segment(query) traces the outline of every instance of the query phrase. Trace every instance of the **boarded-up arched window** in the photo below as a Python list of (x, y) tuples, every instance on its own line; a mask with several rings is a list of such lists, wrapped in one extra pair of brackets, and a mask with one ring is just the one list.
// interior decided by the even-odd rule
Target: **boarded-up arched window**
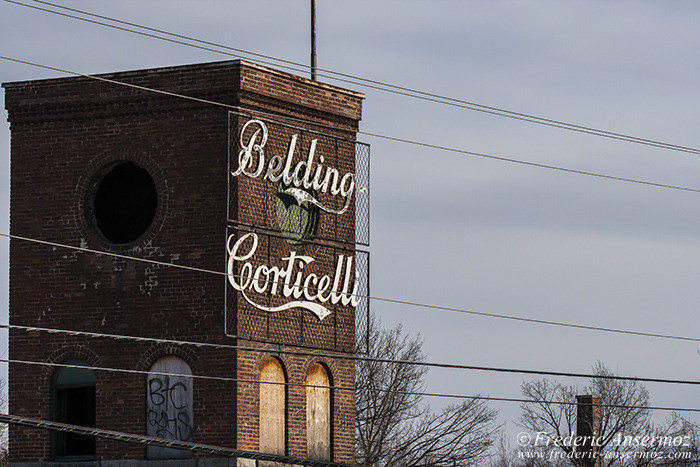
[(273, 357), (268, 357), (263, 364), (260, 375), (260, 425), (259, 430), (260, 452), (281, 455), (285, 455), (285, 435), (286, 391), (284, 370), (279, 360)]
[(307, 413), (307, 450), (308, 458), (316, 460), (331, 460), (331, 412), (330, 389), (330, 379), (327, 371), (321, 364), (315, 363), (310, 369), (306, 382), (307, 386), (306, 391)]
[[(162, 373), (171, 374), (192, 375), (189, 365), (179, 357), (173, 356), (167, 356), (156, 361), (152, 367), (147, 379), (147, 435), (160, 438), (187, 441), (192, 441), (193, 425), (193, 409), (192, 378), (181, 376), (167, 376)], [(189, 451), (148, 445), (147, 450), (147, 459), (168, 459), (189, 458), (193, 454)]]

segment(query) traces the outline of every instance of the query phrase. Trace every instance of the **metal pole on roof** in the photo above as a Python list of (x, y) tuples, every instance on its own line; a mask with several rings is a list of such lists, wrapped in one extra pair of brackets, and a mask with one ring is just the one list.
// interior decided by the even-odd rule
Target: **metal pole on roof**
[(316, 43), (316, 0), (311, 0), (311, 80), (317, 80), (317, 76), (316, 72), (317, 66)]

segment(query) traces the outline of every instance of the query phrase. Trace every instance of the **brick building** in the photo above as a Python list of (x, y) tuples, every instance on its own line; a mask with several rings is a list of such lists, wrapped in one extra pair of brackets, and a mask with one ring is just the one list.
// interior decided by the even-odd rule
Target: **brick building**
[[(10, 244), (10, 325), (253, 347), (258, 351), (11, 329), (10, 359), (51, 365), (12, 363), (9, 370), (10, 414), (125, 432), (297, 457), (348, 463), (354, 462), (354, 362), (332, 357), (354, 353), (357, 301), (351, 296), (363, 280), (365, 263), (355, 245), (366, 237), (355, 221), (366, 204), (368, 176), (359, 174), (355, 155), (367, 149), (355, 142), (363, 95), (241, 61), (232, 61), (99, 75), (109, 80), (190, 96), (193, 100), (83, 77), (4, 83), (11, 132), (11, 235), (156, 261), (146, 262), (15, 239)], [(10, 430), (10, 462), (18, 464), (58, 461), (128, 461), (133, 464), (172, 459), (194, 463), (189, 452), (12, 426)], [(97, 367), (135, 369), (140, 373), (108, 372)], [(165, 263), (209, 270), (218, 274), (171, 267)]]

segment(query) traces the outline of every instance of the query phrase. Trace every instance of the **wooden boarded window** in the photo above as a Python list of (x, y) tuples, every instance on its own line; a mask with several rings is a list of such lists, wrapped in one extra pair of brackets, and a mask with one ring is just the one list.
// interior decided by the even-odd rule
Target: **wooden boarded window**
[(259, 406), (260, 414), (259, 440), (260, 444), (260, 452), (271, 454), (284, 455), (285, 451), (286, 400), (286, 388), (284, 384), (286, 380), (283, 368), (279, 360), (273, 357), (268, 357), (263, 364), (260, 375), (260, 402)]
[(307, 454), (309, 459), (331, 461), (331, 412), (330, 389), (330, 379), (327, 371), (321, 364), (315, 363), (310, 369), (306, 382), (307, 386), (306, 391), (307, 413)]
[[(152, 367), (147, 378), (147, 435), (160, 438), (187, 441), (192, 441), (193, 427), (193, 407), (192, 378), (181, 376), (168, 376), (158, 373), (192, 375), (189, 365), (179, 357), (173, 356), (166, 356), (156, 361)], [(147, 450), (147, 459), (178, 459), (191, 457), (192, 453), (187, 450), (160, 447), (148, 445)]]

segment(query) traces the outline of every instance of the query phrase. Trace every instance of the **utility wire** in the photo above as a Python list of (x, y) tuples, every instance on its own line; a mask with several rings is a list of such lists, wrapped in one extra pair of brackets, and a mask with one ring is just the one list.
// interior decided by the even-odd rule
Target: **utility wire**
[[(562, 372), (553, 372), (537, 370), (526, 370), (445, 363), (403, 360), (374, 357), (367, 355), (361, 355), (342, 353), (326, 353), (283, 349), (263, 348), (228, 344), (208, 343), (203, 342), (144, 337), (60, 329), (6, 324), (0, 324), (0, 328), (23, 330), (29, 332), (36, 332), (59, 333), (96, 338), (104, 338), (176, 345), (182, 345), (240, 351), (336, 359), (343, 360), (362, 361), (385, 364), (411, 365), (438, 368), (449, 369), (491, 371), (510, 373), (521, 373), (541, 375), (620, 380), (626, 380), (665, 383), (680, 383), (680, 380), (670, 380), (651, 378), (640, 378), (614, 375), (602, 375)], [(215, 379), (227, 381), (256, 382), (223, 377), (212, 377), (202, 376), (199, 378), (210, 379)], [(341, 390), (354, 390), (354, 388), (332, 387)], [(141, 370), (123, 370), (127, 372), (138, 372)], [(188, 376), (179, 374), (168, 374), (172, 376)], [(688, 384), (700, 384), (699, 380)], [(280, 383), (278, 384), (297, 385), (290, 383)], [(283, 343), (270, 343), (285, 346)], [(86, 368), (83, 366), (75, 366), (79, 368)], [(244, 338), (237, 338), (241, 340), (248, 340)], [(429, 395), (424, 392), (420, 395)]]
[[(1, 324), (0, 327), (11, 329), (21, 329), (29, 331), (38, 330), (50, 332), (59, 332), (77, 335), (87, 335), (93, 337), (103, 337), (173, 343), (200, 346), (213, 346), (244, 351), (274, 352), (291, 354), (308, 355), (320, 357), (324, 356), (332, 358), (372, 361), (382, 363), (414, 364), (423, 366), (508, 373), (585, 378), (593, 378), (673, 384), (681, 384), (700, 385), (700, 381), (694, 381), (658, 378), (631, 377), (614, 375), (597, 375), (580, 373), (533, 370), (454, 364), (404, 361), (351, 355), (324, 354), (283, 350), (270, 350), (221, 344), (181, 341), (78, 331)], [(4, 236), (43, 244), (127, 259), (209, 273), (220, 275), (226, 275), (226, 273), (150, 260), (66, 245), (5, 234), (0, 234)], [(169, 375), (176, 376), (245, 382), (260, 382), (251, 380), (241, 380), (233, 378), (171, 374)], [(20, 363), (53, 366), (65, 366), (67, 365), (15, 360), (6, 360), (0, 359), (0, 361), (11, 363)], [(118, 371), (130, 373), (149, 373), (138, 370), (103, 368), (108, 371)], [(439, 396), (435, 393), (419, 393), (428, 396)], [(341, 390), (355, 390), (352, 388), (335, 387)], [(304, 385), (293, 383), (281, 383), (292, 385)], [(441, 397), (451, 397), (449, 394)], [(88, 368), (83, 366), (79, 368)]]
[[(613, 329), (554, 322), (471, 311), (448, 307), (440, 307), (399, 300), (385, 299), (377, 297), (367, 297), (383, 301), (466, 313), (529, 322), (603, 331), (666, 338), (697, 341), (699, 339), (691, 338)], [(240, 108), (230, 105), (193, 97), (121, 82), (98, 76), (88, 75), (7, 57), (0, 56), (3, 59), (89, 78), (111, 83), (186, 99), (236, 109)], [(124, 256), (106, 252), (86, 249), (5, 234), (0, 234), (7, 237), (47, 244), (119, 257), (194, 270), (222, 275), (226, 275), (226, 273), (201, 269), (144, 259)], [(700, 190), (687, 188), (664, 185), (628, 179), (619, 179), (621, 180), (666, 187), (700, 192)], [(548, 374), (562, 376), (571, 376), (590, 377), (590, 375), (567, 373), (539, 372), (529, 369), (534, 374)], [(599, 174), (595, 174), (556, 167), (527, 163), (533, 165), (584, 174), (602, 176)], [(481, 154), (457, 150), (450, 148), (434, 146), (438, 148), (477, 155)], [(672, 382), (676, 380), (646, 379), (653, 382)], [(421, 143), (408, 140), (395, 139), (395, 140), (417, 144)], [(502, 369), (511, 372), (520, 372), (520, 370)], [(503, 160), (523, 163), (524, 162), (501, 158)], [(383, 135), (369, 134), (370, 136), (383, 137)], [(602, 175), (603, 177), (616, 178)], [(471, 369), (479, 369), (478, 366)]]
[(177, 440), (173, 440), (89, 427), (80, 426), (44, 420), (5, 414), (0, 414), (0, 423), (12, 424), (61, 432), (66, 432), (124, 442), (187, 450), (197, 452), (224, 456), (300, 465), (312, 467), (350, 467), (350, 465), (333, 462), (321, 461), (279, 455), (251, 452), (225, 447)]
[(491, 155), (483, 153), (469, 151), (457, 148), (422, 142), (415, 140), (406, 139), (362, 131), (358, 131), (359, 134), (387, 140), (391, 141), (404, 143), (439, 150), (452, 152), (506, 162), (558, 171), (612, 180), (678, 190), (694, 192), (700, 192), (700, 189), (665, 184), (609, 175), (600, 173), (567, 168), (521, 160), (507, 157)]
[(264, 381), (252, 379), (245, 379), (229, 377), (204, 375), (198, 375), (179, 373), (161, 372), (131, 369), (97, 366), (35, 361), (31, 360), (7, 359), (0, 359), (1, 363), (54, 367), (96, 370), (100, 371), (144, 375), (151, 375), (186, 378), (196, 380), (203, 380), (257, 384), (264, 384), (301, 387), (318, 388), (326, 388), (344, 391), (355, 391), (355, 387), (333, 386), (321, 386), (299, 383)]
[[(295, 350), (253, 347), (229, 344), (225, 344), (134, 336), (40, 327), (5, 324), (0, 324), (0, 328), (23, 330), (29, 332), (37, 332), (58, 333), (96, 338), (103, 338), (188, 346), (203, 347), (252, 352), (313, 357), (343, 360), (362, 361), (386, 364), (410, 365), (448, 369), (491, 371), (509, 373), (521, 373), (538, 375), (609, 379), (614, 380), (625, 380), (664, 383), (673, 383), (686, 384), (681, 380), (673, 380), (653, 378), (642, 378), (613, 375), (598, 375), (581, 373), (559, 372), (536, 370), (526, 370), (472, 365), (391, 359), (362, 355), (342, 353), (326, 353)], [(240, 380), (222, 377), (206, 377), (201, 378), (238, 381)], [(700, 384), (700, 381), (689, 381), (687, 384)], [(284, 346), (287, 344), (277, 342), (269, 343)], [(335, 389), (347, 390), (352, 388), (335, 387)], [(139, 372), (136, 370), (124, 370), (128, 372)], [(242, 340), (249, 340), (244, 338), (236, 338)]]
[[(299, 383), (264, 381), (260, 380), (185, 374), (177, 373), (170, 373), (96, 366), (32, 361), (9, 359), (0, 359), (0, 362), (7, 363), (92, 370), (133, 374), (165, 376), (242, 383), (275, 385), (348, 391), (354, 392), (357, 388), (340, 386), (322, 386)], [(383, 393), (456, 399), (463, 400), (483, 400), (501, 402), (507, 402), (530, 403), (560, 405), (577, 405), (577, 402), (530, 399), (442, 393), (419, 391), (403, 391), (391, 389), (376, 388), (375, 391)], [(602, 407), (615, 408), (632, 408), (650, 410), (686, 412), (700, 412), (700, 408), (688, 408), (608, 404), (595, 404)], [(700, 381), (683, 382), (676, 380), (659, 380), (648, 378), (637, 378), (612, 375), (579, 375), (590, 378), (594, 378), (686, 384), (700, 384)], [(575, 374), (567, 374), (571, 376)]]
[[(675, 185), (665, 184), (586, 171), (544, 164), (465, 150), (457, 148), (421, 142), (419, 141), (367, 132), (359, 130), (355, 133), (377, 138), (445, 151), (485, 158), (534, 167), (612, 180), (676, 190), (700, 193), (700, 189)], [(209, 100), (142, 86), (130, 83), (122, 82), (97, 75), (90, 75), (19, 59), (0, 55), (0, 59), (60, 72), (95, 80), (128, 87), (169, 96), (222, 107), (234, 110), (242, 109), (237, 106)], [(320, 123), (312, 123), (318, 127), (333, 128), (333, 126)], [(294, 121), (294, 117), (284, 117)], [(257, 112), (263, 114), (266, 112)]]
[[(484, 317), (553, 326), (637, 336), (694, 342), (700, 342), (700, 338), (621, 329), (546, 320), (518, 316), (498, 314), (471, 310), (460, 308), (435, 305), (404, 300), (357, 294), (350, 294), (359, 299), (365, 299), (416, 307), (446, 311)], [(217, 271), (165, 262), (149, 259), (130, 256), (109, 252), (74, 246), (10, 234), (0, 232), (0, 236), (18, 240), (78, 251), (136, 261), (204, 273), (229, 277), (226, 272)], [(272, 279), (266, 279), (265, 283), (280, 283)], [(241, 278), (237, 274), (233, 277)]]
[[(602, 375), (572, 372), (523, 369), (469, 365), (436, 364), (444, 368), (455, 368), (480, 371), (503, 373), (582, 378), (591, 379), (595, 378), (608, 380), (641, 382), (700, 386), (700, 380), (686, 380), (662, 378), (624, 376), (606, 374)], [(149, 374), (148, 371), (141, 370), (64, 364), (26, 360), (0, 359), (0, 362), (45, 366), (52, 366), (82, 368), (136, 374)], [(150, 373), (168, 376), (174, 376), (197, 379), (250, 383), (268, 383), (261, 381), (224, 377), (200, 375), (191, 375), (171, 373)], [(399, 363), (420, 365), (419, 362), (408, 362), (374, 358), (359, 357), (355, 360), (365, 360), (386, 363)], [(286, 383), (269, 383), (289, 386), (320, 387), (301, 383)], [(437, 397), (451, 397), (447, 395), (440, 395), (433, 393), (414, 392), (405, 394), (420, 395), (433, 395)], [(331, 389), (347, 391), (354, 391), (355, 388), (339, 386), (330, 386)], [(275, 354), (275, 350), (266, 349), (261, 351)], [(382, 390), (390, 393), (396, 391), (390, 390)], [(334, 354), (330, 358), (337, 358)]]
[[(432, 363), (430, 366), (446, 368), (517, 374), (525, 374), (541, 376), (554, 376), (592, 379), (596, 378), (609, 380), (630, 381), (654, 383), (690, 385), (700, 385), (700, 380), (686, 380), (662, 378), (642, 377), (611, 375), (606, 374), (602, 375), (572, 372), (524, 369), (472, 365), (454, 364)], [(428, 366), (426, 363), (368, 357), (358, 356), (313, 353), (312, 356), (318, 356), (324, 355), (331, 358), (377, 362), (382, 363), (413, 364), (417, 366)], [(163, 375), (189, 377), (225, 381), (250, 382), (260, 382), (226, 377), (202, 376), (178, 374), (167, 374)], [(72, 366), (61, 364), (31, 361), (0, 359), (0, 362), (29, 364), (49, 366)], [(95, 367), (75, 366), (79, 368), (87, 368), (102, 369), (106, 371), (116, 371), (130, 373), (149, 373), (141, 370)], [(267, 349), (244, 349), (249, 351), (253, 350), (268, 353), (275, 353), (277, 350)], [(354, 390), (354, 388), (342, 387), (334, 387), (334, 389), (345, 390)], [(287, 385), (296, 385), (307, 386), (299, 383), (283, 383)], [(297, 352), (285, 352), (291, 354)]]
[[(330, 73), (329, 77), (341, 81), (351, 82), (355, 84), (372, 83), (417, 94), (413, 95), (400, 92), (399, 94), (421, 99), (432, 98), (427, 100), (520, 120), (611, 138), (685, 152), (700, 154), (698, 149), (651, 140), (568, 123), (483, 105), (381, 82), (319, 68), (318, 70)], [(504, 161), (592, 176), (668, 188), (699, 192), (700, 190), (669, 185), (655, 183), (557, 167), (467, 151), (410, 140), (360, 131), (358, 133), (373, 137), (438, 149), (457, 152)], [(548, 324), (631, 334), (646, 336), (698, 341), (700, 339), (639, 332), (553, 322), (475, 312), (447, 307), (440, 307), (398, 300), (383, 299), (376, 297), (372, 299), (389, 301), (395, 303), (469, 313), (477, 315), (519, 320), (543, 324)], [(203, 43), (255, 56), (267, 58), (280, 62), (304, 66), (298, 63), (205, 41), (194, 38), (107, 17), (38, 0), (33, 1), (80, 13), (169, 35), (179, 37), (196, 42)], [(173, 41), (165, 38), (111, 25), (57, 12), (10, 0), (5, 0), (7, 2), (40, 10), (134, 33), (219, 53), (226, 53), (219, 50), (200, 47), (178, 41)], [(473, 367), (459, 365), (460, 368), (485, 369), (496, 371), (523, 372), (563, 376), (590, 377), (602, 377), (599, 375), (589, 375), (559, 372), (543, 372), (535, 370), (520, 370)], [(504, 401), (553, 403), (568, 404), (566, 402), (536, 401), (524, 399), (484, 397), (480, 396), (463, 396), (427, 393), (421, 395), (429, 395), (453, 397), (462, 397)], [(699, 381), (668, 380), (652, 378), (621, 377), (605, 375), (614, 379), (621, 379), (639, 381), (687, 384), (700, 384)], [(98, 77), (69, 71), (5, 57), (0, 58), (91, 78), (102, 79)], [(213, 273), (217, 272), (149, 260), (143, 260), (154, 263)], [(640, 407), (651, 409), (685, 411), (700, 411), (700, 409), (667, 408), (659, 407)], [(141, 87), (115, 81), (101, 79), (108, 82), (135, 87), (146, 90), (165, 93), (158, 90)], [(219, 105), (223, 104), (171, 93), (166, 93), (174, 96), (197, 100), (206, 103)], [(113, 369), (80, 366), (79, 368), (87, 368), (102, 369), (113, 371), (137, 372), (137, 370)], [(172, 376), (195, 377), (213, 379), (223, 379), (225, 378), (172, 374)], [(305, 465), (341, 465), (328, 463), (316, 464), (303, 464), (303, 459), (298, 459), (293, 462)], [(361, 82), (348, 81), (338, 78), (333, 75), (353, 78)], [(234, 379), (230, 379), (240, 382), (246, 382), (267, 383), (268, 382)], [(375, 86), (368, 87), (394, 93), (391, 89), (386, 89)], [(449, 364), (426, 364), (431, 366), (436, 365), (447, 367), (456, 367)], [(7, 360), (0, 361), (20, 363), (39, 363)], [(187, 343), (194, 345), (212, 345), (203, 343)], [(637, 406), (611, 406), (615, 407), (630, 408)], [(346, 390), (351, 388), (335, 387), (334, 389)], [(75, 331), (64, 331), (73, 334), (83, 333)], [(125, 257), (129, 259), (140, 260), (142, 258)], [(94, 251), (99, 254), (110, 254), (104, 252)], [(128, 336), (117, 336), (121, 338), (133, 338)], [(385, 359), (373, 359), (382, 362)], [(275, 384), (292, 384), (290, 383), (271, 383)], [(355, 359), (367, 359), (360, 357), (355, 357)], [(11, 327), (2, 324), (0, 327)], [(249, 350), (261, 350), (259, 349), (249, 348)], [(336, 359), (338, 355), (330, 355)], [(108, 337), (118, 337), (112, 334)], [(395, 363), (402, 363), (395, 361), (389, 361)], [(152, 372), (150, 374), (162, 374)], [(575, 401), (569, 405), (575, 405)], [(13, 417), (4, 415), (1, 417)], [(123, 257), (122, 255), (113, 255)]]
[[(318, 75), (342, 82), (363, 86), (369, 88), (422, 100), (527, 122), (607, 138), (700, 155), (700, 149), (658, 141), (566, 122), (481, 104), (375, 80), (322, 68), (316, 68)], [(113, 22), (196, 43), (184, 42), (159, 35), (135, 30), (60, 12), (13, 0), (4, 0), (10, 3), (49, 13), (128, 32), (237, 58), (257, 57), (257, 62), (298, 72), (305, 72), (310, 69), (309, 65), (199, 39), (191, 36), (179, 34), (73, 8), (40, 0), (31, 0), (38, 3), (96, 18), (107, 20)]]

